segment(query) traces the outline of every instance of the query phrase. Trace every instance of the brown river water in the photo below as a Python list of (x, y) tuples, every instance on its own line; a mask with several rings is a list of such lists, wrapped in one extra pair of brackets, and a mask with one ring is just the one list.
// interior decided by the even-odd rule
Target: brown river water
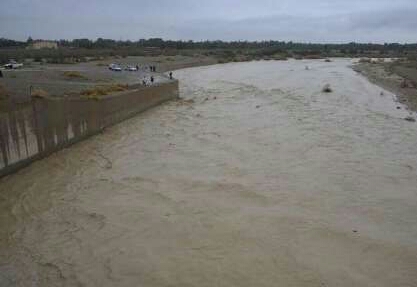
[[(372, 84), (349, 68), (350, 60), (340, 59), (330, 63), (319, 61), (251, 62), (185, 69), (173, 73), (181, 82), (181, 100), (169, 102), (113, 127), (103, 133), (37, 162), (13, 175), (0, 179), (0, 286), (392, 286), (417, 286), (417, 125), (403, 120), (409, 113), (403, 108), (398, 111), (393, 95)], [(333, 93), (325, 94), (320, 91), (327, 82), (332, 85)]]

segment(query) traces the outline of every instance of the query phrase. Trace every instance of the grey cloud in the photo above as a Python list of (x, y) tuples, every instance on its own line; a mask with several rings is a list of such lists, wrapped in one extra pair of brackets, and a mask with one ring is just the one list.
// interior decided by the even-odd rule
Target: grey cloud
[(414, 30), (417, 37), (417, 9), (393, 9), (395, 10), (377, 11), (367, 13), (363, 13), (355, 14), (350, 16), (350, 20), (352, 23), (352, 28), (359, 29), (363, 28), (368, 29), (390, 29), (397, 28), (410, 30)]
[(25, 39), (30, 35), (36, 38), (74, 38), (85, 37), (92, 38), (103, 37), (119, 39), (133, 39), (155, 37), (174, 39), (213, 40), (217, 39), (228, 40), (256, 40), (271, 39), (310, 42), (344, 42), (348, 41), (367, 42), (373, 41), (382, 42), (416, 42), (417, 12), (417, 1), (413, 0), (332, 0), (319, 0), (315, 1), (305, 0), (283, 0), (279, 1), (271, 0), (218, 0), (204, 1), (184, 0), (180, 1), (166, 0), (143, 1), (137, 0), (116, 1), (112, 0), (69, 1), (59, 0), (2, 0), (2, 7), (0, 14), (1, 37)]
[(188, 37), (192, 38), (199, 37), (196, 35), (205, 35), (209, 38), (230, 39), (231, 36), (234, 40), (245, 39), (257, 40), (270, 39), (276, 39), (309, 42), (345, 42), (356, 41), (367, 42), (371, 41), (378, 42), (417, 42), (417, 36), (416, 30), (417, 24), (417, 9), (407, 10), (397, 10), (386, 11), (353, 13), (346, 14), (336, 13), (334, 15), (322, 16), (303, 16), (277, 15), (264, 17), (243, 19), (237, 21), (211, 20), (191, 22), (180, 28)]

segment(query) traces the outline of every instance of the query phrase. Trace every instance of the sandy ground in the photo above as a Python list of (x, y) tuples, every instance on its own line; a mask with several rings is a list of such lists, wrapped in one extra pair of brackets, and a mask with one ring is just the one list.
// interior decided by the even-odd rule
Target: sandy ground
[(377, 84), (392, 92), (396, 95), (399, 102), (405, 104), (411, 111), (417, 111), (417, 87), (401, 87), (401, 83), (406, 79), (410, 80), (417, 83), (417, 68), (406, 68), (399, 65), (394, 65), (388, 68), (387, 64), (375, 63), (358, 63), (353, 66), (354, 70), (361, 73), (365, 76), (372, 82)]
[[(109, 129), (104, 133), (59, 152), (16, 173), (0, 180), (0, 286), (334, 286), (417, 286), (417, 145), (417, 124), (402, 120), (409, 112), (398, 109), (393, 94), (373, 84), (349, 68), (350, 60), (320, 61), (290, 61), (284, 62), (258, 62), (218, 65), (176, 71), (183, 99), (165, 104)], [(322, 93), (321, 89), (328, 82), (334, 93)]]
[[(48, 64), (42, 65), (35, 63), (18, 70), (2, 70), (4, 78), (0, 78), (1, 94), (5, 91), (13, 99), (19, 102), (24, 102), (30, 99), (29, 95), (31, 86), (36, 89), (42, 89), (52, 96), (61, 96), (74, 93), (76, 94), (99, 85), (118, 84), (125, 84), (132, 85), (140, 83), (144, 80), (150, 85), (150, 75), (154, 77), (155, 83), (165, 81), (168, 76), (168, 72), (178, 69), (187, 67), (207, 65), (215, 63), (213, 58), (202, 56), (191, 57), (179, 56), (138, 57), (114, 58), (102, 61), (74, 64)], [(127, 71), (117, 72), (110, 71), (107, 66), (112, 63), (117, 63), (122, 67), (138, 65), (140, 68), (138, 72), (131, 72)], [(64, 73), (69, 71), (77, 71), (83, 78), (72, 78), (66, 77)], [(151, 73), (149, 69), (149, 65), (156, 66), (156, 73)]]

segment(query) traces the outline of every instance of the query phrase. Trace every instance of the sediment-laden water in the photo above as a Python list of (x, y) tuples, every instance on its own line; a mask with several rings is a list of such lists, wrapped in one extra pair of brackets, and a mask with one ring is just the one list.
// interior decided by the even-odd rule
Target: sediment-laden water
[[(107, 130), (102, 134), (64, 150), (0, 180), (0, 286), (417, 286), (417, 125), (403, 120), (409, 113), (402, 107), (398, 110), (393, 95), (372, 84), (349, 68), (350, 60), (337, 60), (331, 63), (295, 60), (286, 62), (257, 62), (221, 65), (181, 70), (173, 74), (180, 79), (182, 100), (170, 102)], [(328, 82), (334, 93), (322, 93), (321, 89)]]

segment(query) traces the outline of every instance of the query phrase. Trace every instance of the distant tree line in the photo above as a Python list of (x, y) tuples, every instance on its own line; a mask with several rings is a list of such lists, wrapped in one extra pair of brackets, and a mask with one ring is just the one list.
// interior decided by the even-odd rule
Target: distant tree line
[(1, 38), (0, 39), (0, 48), (20, 47), (24, 47), (28, 44), (25, 42), (17, 41), (9, 39)]
[(336, 50), (342, 51), (342, 53), (356, 54), (365, 51), (379, 51), (384, 52), (391, 51), (400, 52), (417, 50), (417, 43), (413, 44), (386, 43), (384, 44), (362, 43), (357, 43), (353, 42), (345, 44), (328, 44), (302, 43), (279, 41), (232, 41), (228, 42), (222, 41), (182, 41), (164, 40), (160, 38), (141, 39), (137, 41), (119, 41), (108, 39), (99, 38), (95, 41), (88, 39), (75, 39), (71, 41), (65, 40), (58, 41), (60, 47), (67, 47), (93, 49), (108, 48), (113, 49), (123, 47), (137, 47), (141, 48), (148, 47), (156, 47), (162, 49), (225, 49), (258, 49), (273, 48), (284, 51), (294, 50), (299, 51), (314, 51), (318, 52)]
[[(180, 40), (176, 41), (170, 40), (164, 40), (160, 38), (141, 39), (137, 41), (125, 41), (99, 38), (95, 40), (91, 40), (86, 38), (81, 39), (65, 40), (57, 40), (59, 47), (94, 49), (110, 49), (124, 47), (157, 47), (163, 49), (169, 48), (174, 49), (256, 49), (273, 47), (284, 51), (293, 50), (325, 51), (332, 50), (341, 50), (353, 53), (363, 50), (390, 51), (400, 51), (417, 50), (417, 43), (410, 44), (388, 43), (383, 44), (365, 43), (357, 43), (353, 42), (344, 44), (331, 44), (303, 43), (279, 41), (222, 41), (218, 40), (214, 41), (200, 41), (196, 42), (191, 40), (187, 41)], [(2, 38), (0, 38), (0, 48), (13, 47), (25, 47), (33, 41), (30, 36), (27, 41), (18, 41)]]
[(138, 56), (145, 55), (148, 48), (157, 49), (157, 53), (165, 55), (187, 54), (191, 55), (197, 51), (203, 54), (213, 56), (225, 61), (237, 61), (281, 56), (279, 57), (341, 57), (345, 56), (354, 57), (371, 56), (375, 57), (382, 56), (393, 56), (397, 57), (415, 55), (417, 51), (417, 43), (410, 44), (390, 43), (381, 44), (367, 43), (326, 44), (310, 43), (303, 43), (279, 41), (200, 41), (164, 40), (160, 38), (141, 39), (136, 41), (125, 41), (99, 38), (95, 40), (86, 39), (58, 40), (59, 50), (34, 50), (24, 49), (34, 41), (30, 36), (27, 41), (18, 41), (0, 38), (0, 61), (4, 62), (11, 58), (19, 59), (32, 58), (36, 60), (45, 59), (54, 63), (62, 63), (71, 58), (79, 60), (88, 57), (127, 56)]

